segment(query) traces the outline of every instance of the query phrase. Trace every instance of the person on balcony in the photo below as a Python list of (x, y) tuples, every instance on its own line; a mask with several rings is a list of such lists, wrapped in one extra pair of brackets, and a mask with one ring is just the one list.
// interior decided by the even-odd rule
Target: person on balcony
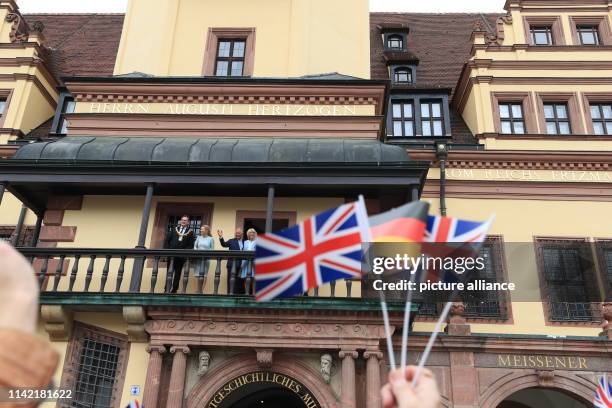
[[(209, 251), (214, 250), (214, 240), (211, 233), (211, 227), (208, 225), (203, 225), (200, 230), (200, 235), (196, 239), (194, 245), (194, 250), (200, 250)], [(207, 259), (198, 263), (197, 271), (199, 276), (207, 276), (211, 260)]]
[[(170, 249), (193, 249), (195, 241), (195, 234), (189, 225), (190, 221), (189, 216), (183, 215), (179, 221), (179, 225), (171, 230), (166, 238), (165, 244), (165, 248)], [(172, 282), (171, 293), (176, 293), (178, 289), (180, 281), (180, 278), (186, 258), (182, 257), (173, 257), (170, 262), (169, 273), (172, 273)]]
[[(226, 241), (223, 236), (223, 231), (220, 229), (216, 230), (219, 237), (220, 245), (225, 248), (235, 251), (242, 251), (244, 247), (243, 231), (240, 227), (235, 230), (235, 237)], [(239, 259), (235, 261), (231, 259), (228, 259), (227, 264), (227, 281), (228, 295), (230, 292), (230, 281), (232, 273), (239, 273), (238, 269), (241, 265), (241, 260)], [(238, 281), (240, 278), (236, 276), (236, 281), (234, 287), (234, 294), (241, 294), (244, 285), (240, 285)], [(234, 272), (234, 265), (236, 265), (236, 269)]]
[[(244, 286), (244, 293), (249, 294), (253, 293), (252, 288), (253, 283), (251, 279), (250, 287), (247, 287), (247, 277), (253, 278), (254, 269), (253, 260), (243, 260), (242, 262), (240, 276), (240, 284)], [(252, 228), (247, 231), (247, 239), (244, 243), (243, 249), (246, 251), (255, 251), (257, 234), (256, 230)]]

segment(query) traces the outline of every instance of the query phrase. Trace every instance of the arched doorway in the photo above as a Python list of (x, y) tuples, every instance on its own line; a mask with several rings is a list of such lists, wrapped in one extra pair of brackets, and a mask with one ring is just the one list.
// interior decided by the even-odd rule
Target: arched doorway
[(559, 407), (568, 408), (587, 408), (591, 406), (580, 398), (572, 394), (560, 390), (548, 388), (541, 388), (536, 387), (523, 389), (512, 394), (504, 399), (496, 408), (555, 408)]
[(207, 403), (205, 408), (285, 408), (289, 407), (296, 408), (322, 408), (311, 392), (298, 381), (286, 375), (268, 371), (259, 371), (245, 374), (236, 377), (219, 387)]

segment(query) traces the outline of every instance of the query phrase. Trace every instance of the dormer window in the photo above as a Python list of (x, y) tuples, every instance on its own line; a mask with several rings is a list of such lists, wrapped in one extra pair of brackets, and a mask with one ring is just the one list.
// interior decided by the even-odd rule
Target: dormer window
[(397, 67), (391, 67), (392, 75), (393, 82), (397, 84), (410, 84), (414, 83), (414, 68), (409, 66), (399, 66)]
[(396, 51), (400, 51), (404, 49), (404, 40), (402, 35), (397, 34), (394, 34), (387, 36), (386, 45), (387, 49)]

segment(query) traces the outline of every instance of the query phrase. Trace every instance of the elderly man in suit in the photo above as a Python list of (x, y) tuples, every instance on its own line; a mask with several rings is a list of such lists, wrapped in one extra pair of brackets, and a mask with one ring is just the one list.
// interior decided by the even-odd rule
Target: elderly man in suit
[[(227, 261), (227, 282), (228, 294), (230, 290), (230, 280), (232, 272), (235, 274), (234, 294), (244, 294), (244, 284), (243, 279), (241, 279), (239, 275), (242, 259), (234, 260), (231, 259)], [(231, 250), (240, 251), (244, 250), (244, 241), (242, 228), (236, 228), (234, 238), (229, 239), (226, 241), (223, 236), (223, 231), (219, 229), (217, 232), (219, 239), (220, 245)], [(232, 270), (235, 264), (235, 271)]]

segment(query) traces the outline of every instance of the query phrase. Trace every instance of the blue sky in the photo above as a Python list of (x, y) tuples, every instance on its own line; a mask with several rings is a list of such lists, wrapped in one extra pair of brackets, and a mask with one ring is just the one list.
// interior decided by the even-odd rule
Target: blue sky
[[(421, 0), (370, 0), (370, 9), (373, 11), (392, 11), (433, 12), (501, 12), (505, 0), (429, 0), (425, 1)], [(127, 0), (17, 0), (19, 6), (22, 12), (26, 13), (41, 12), (124, 12), (127, 4)]]

